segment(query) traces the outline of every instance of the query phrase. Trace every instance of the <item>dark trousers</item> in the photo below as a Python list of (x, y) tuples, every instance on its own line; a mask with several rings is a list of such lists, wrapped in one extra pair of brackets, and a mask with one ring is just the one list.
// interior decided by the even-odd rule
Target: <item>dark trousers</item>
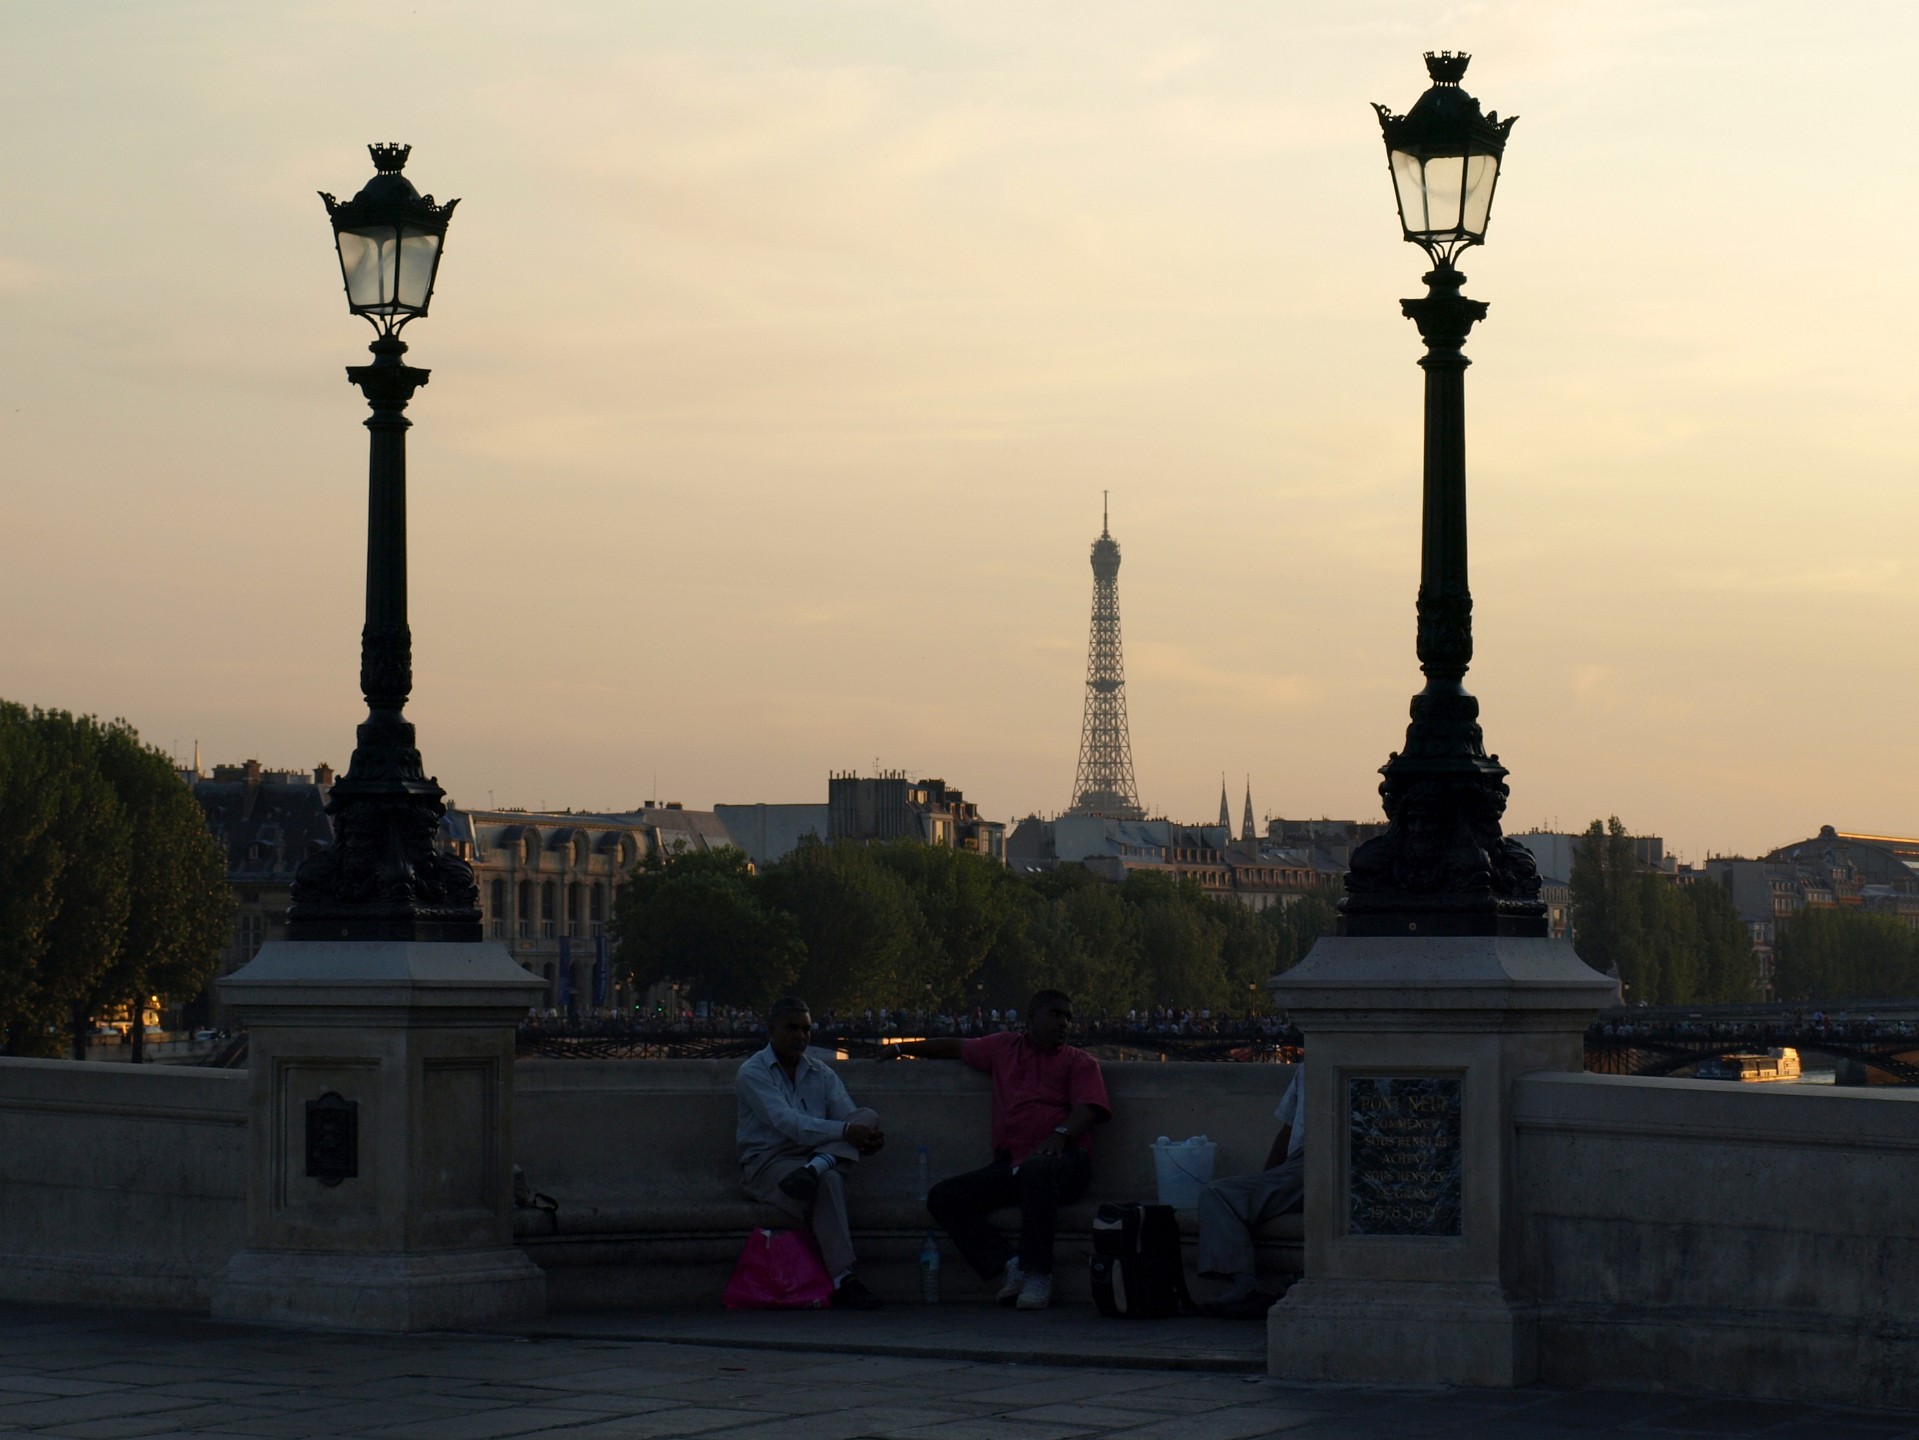
[(989, 1166), (940, 1181), (929, 1192), (926, 1207), (982, 1278), (990, 1280), (999, 1277), (1012, 1253), (1004, 1238), (986, 1221), (991, 1212), (1017, 1204), (1021, 1212), (1021, 1232), (1017, 1256), (1023, 1272), (1050, 1276), (1054, 1267), (1053, 1248), (1059, 1207), (1079, 1199), (1090, 1183), (1090, 1157), (1084, 1150), (1070, 1147), (1058, 1156), (1030, 1156), (1016, 1170), (1004, 1152)]

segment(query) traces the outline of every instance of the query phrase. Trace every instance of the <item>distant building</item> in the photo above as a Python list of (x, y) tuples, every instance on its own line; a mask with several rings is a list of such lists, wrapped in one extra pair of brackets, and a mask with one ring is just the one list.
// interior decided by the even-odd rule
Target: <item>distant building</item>
[(1287, 904), (1305, 894), (1335, 895), (1343, 870), (1322, 865), (1312, 853), (1261, 840), (1233, 841), (1229, 825), (1186, 825), (1162, 819), (1128, 820), (1066, 813), (1050, 820), (1031, 815), (1018, 823), (1006, 843), (1008, 864), (1022, 874), (1041, 873), (1063, 863), (1076, 863), (1117, 884), (1134, 871), (1152, 871), (1194, 881), (1213, 898), (1233, 900), (1256, 910)]
[(713, 849), (732, 843), (726, 827), (714, 812), (689, 810), (676, 802), (617, 812), (532, 812), (521, 810), (469, 810), (449, 806), (441, 827), (441, 847), (472, 864), (479, 890), (485, 937), (503, 942), (516, 961), (547, 982), (545, 1008), (585, 1013), (597, 1009), (623, 1009), (654, 998), (632, 994), (611, 975), (609, 925), (620, 889), (643, 857)]
[(971, 851), (1004, 862), (1006, 825), (980, 817), (977, 805), (965, 800), (961, 791), (938, 779), (909, 781), (904, 772), (884, 772), (872, 777), (836, 772), (829, 776), (827, 840), (867, 842), (909, 838), (931, 845)]
[[(331, 844), (333, 829), (324, 808), (335, 774), (327, 764), (310, 770), (268, 770), (257, 760), (215, 766), (210, 776), (200, 774), (197, 747), (193, 769), (179, 772), (203, 811), (207, 825), (225, 856), (226, 877), (236, 903), (232, 932), (217, 973), (223, 977), (249, 962), (267, 940), (284, 939), (293, 873), (308, 855)], [(215, 990), (207, 991), (207, 1016), (217, 1022), (226, 1019)]]
[(713, 809), (735, 844), (744, 851), (755, 866), (764, 866), (782, 859), (809, 836), (825, 841), (828, 834), (828, 805), (823, 803), (759, 804), (717, 804)]
[(1764, 994), (1771, 995), (1779, 925), (1808, 909), (1866, 909), (1891, 916), (1919, 931), (1919, 840), (1838, 830), (1825, 825), (1817, 836), (1778, 848), (1759, 859), (1731, 856), (1709, 858), (1705, 873), (1726, 887), (1751, 940)]

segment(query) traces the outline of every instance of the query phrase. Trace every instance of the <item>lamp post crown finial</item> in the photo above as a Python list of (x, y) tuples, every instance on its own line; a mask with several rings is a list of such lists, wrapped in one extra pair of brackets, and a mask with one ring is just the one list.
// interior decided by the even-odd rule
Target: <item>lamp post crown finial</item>
[(1441, 52), (1425, 52), (1424, 57), (1429, 76), (1436, 84), (1457, 85), (1463, 78), (1471, 57), (1469, 52), (1439, 51)]
[(402, 171), (410, 153), (410, 145), (389, 142), (368, 144), (368, 149), (377, 171), (380, 175), (397, 174)]

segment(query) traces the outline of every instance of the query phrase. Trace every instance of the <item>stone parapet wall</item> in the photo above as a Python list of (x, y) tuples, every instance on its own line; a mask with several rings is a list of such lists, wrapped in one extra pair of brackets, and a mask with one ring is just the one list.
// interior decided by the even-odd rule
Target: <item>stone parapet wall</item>
[(0, 1298), (205, 1310), (214, 1279), (245, 1240), (247, 1075), (167, 1066), (0, 1058)]
[(1526, 1289), (1540, 1301), (1540, 1379), (1551, 1384), (1600, 1387), (1638, 1386), (1919, 1408), (1919, 1324), (1912, 1319), (1919, 1270), (1919, 1093), (1570, 1074), (1526, 1076), (1517, 1083), (1518, 1187), (1526, 1225)]

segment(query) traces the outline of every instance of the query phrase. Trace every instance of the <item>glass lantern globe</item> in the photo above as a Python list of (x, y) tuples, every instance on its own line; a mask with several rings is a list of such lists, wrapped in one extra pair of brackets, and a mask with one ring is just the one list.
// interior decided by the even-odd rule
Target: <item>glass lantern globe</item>
[(1433, 84), (1405, 116), (1396, 116), (1384, 105), (1374, 104), (1382, 129), (1405, 240), (1421, 245), (1439, 266), (1449, 266), (1461, 250), (1483, 242), (1507, 136), (1517, 117), (1499, 118), (1496, 111), (1482, 116), (1478, 102), (1458, 86), (1471, 56), (1465, 53), (1429, 52), (1424, 57)]
[(427, 313), (449, 221), (458, 199), (437, 206), (430, 195), (422, 197), (401, 172), (410, 153), (410, 145), (376, 144), (368, 146), (377, 174), (350, 200), (342, 202), (321, 191), (332, 223), (350, 312), (366, 317), (384, 335), (393, 335), (407, 322)]

